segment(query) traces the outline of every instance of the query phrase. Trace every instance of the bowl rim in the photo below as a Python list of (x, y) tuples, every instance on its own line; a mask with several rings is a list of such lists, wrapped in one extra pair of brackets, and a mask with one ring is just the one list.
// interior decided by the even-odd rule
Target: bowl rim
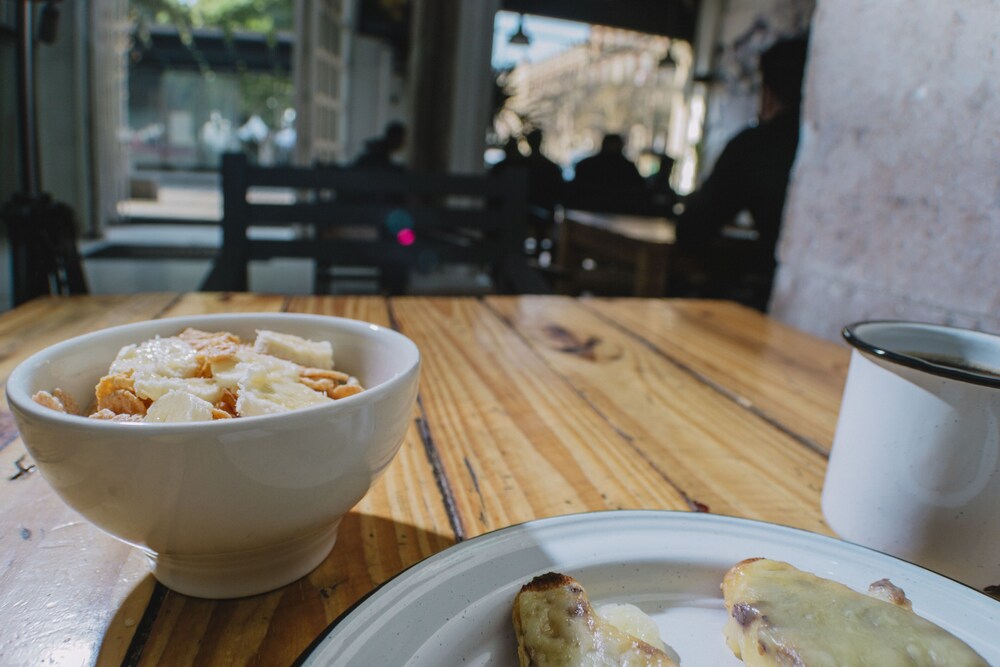
[[(59, 341), (33, 353), (21, 361), (9, 374), (5, 383), (5, 392), (8, 403), (15, 414), (19, 411), (29, 414), (34, 418), (87, 431), (102, 432), (141, 427), (143, 433), (164, 435), (196, 428), (200, 431), (224, 432), (228, 429), (236, 430), (251, 424), (259, 425), (324, 411), (335, 412), (363, 402), (371, 402), (392, 391), (420, 368), (421, 356), (418, 346), (407, 336), (394, 329), (362, 320), (338, 316), (308, 313), (264, 312), (241, 312), (205, 314), (150, 319), (107, 327)], [(89, 342), (130, 330), (156, 329), (183, 326), (196, 326), (200, 323), (214, 321), (229, 321), (240, 322), (263, 318), (290, 321), (322, 323), (357, 333), (368, 330), (401, 344), (407, 351), (410, 358), (392, 377), (362, 392), (327, 403), (271, 414), (198, 422), (117, 422), (64, 413), (42, 406), (33, 400), (28, 390), (28, 383), (34, 372), (44, 361), (57, 359), (62, 355)], [(147, 336), (162, 335), (150, 332)]]

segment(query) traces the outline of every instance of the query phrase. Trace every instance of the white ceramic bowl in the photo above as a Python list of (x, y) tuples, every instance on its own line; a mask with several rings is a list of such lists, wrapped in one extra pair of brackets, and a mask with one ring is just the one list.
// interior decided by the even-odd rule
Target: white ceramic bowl
[[(329, 555), (342, 517), (363, 497), (397, 452), (409, 425), (418, 385), (420, 354), (414, 343), (395, 331), (363, 322), (319, 315), (241, 313), (155, 320), (111, 328), (61, 342), (29, 357), (11, 373), (5, 389), (24, 442), (44, 477), (67, 504), (104, 531), (147, 552), (156, 577), (170, 589), (197, 597), (220, 598), (245, 596), (277, 588), (307, 574)], [(84, 405), (92, 398), (95, 385), (122, 346), (160, 335), (174, 335), (189, 326), (212, 331), (230, 331), (252, 341), (255, 329), (269, 329), (333, 343), (336, 368), (357, 376), (367, 391), (324, 405), (279, 414), (197, 423), (116, 423), (66, 415), (34, 403), (32, 393), (61, 387)]]

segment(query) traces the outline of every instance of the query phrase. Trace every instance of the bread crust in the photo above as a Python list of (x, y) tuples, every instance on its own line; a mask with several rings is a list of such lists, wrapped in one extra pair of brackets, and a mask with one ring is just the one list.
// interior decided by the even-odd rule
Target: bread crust
[(679, 667), (664, 651), (619, 629), (596, 614), (582, 585), (573, 578), (561, 573), (549, 572), (536, 577), (522, 587), (514, 601), (512, 617), (516, 637), (519, 663), (521, 667), (571, 667), (584, 664), (605, 664), (626, 667)]

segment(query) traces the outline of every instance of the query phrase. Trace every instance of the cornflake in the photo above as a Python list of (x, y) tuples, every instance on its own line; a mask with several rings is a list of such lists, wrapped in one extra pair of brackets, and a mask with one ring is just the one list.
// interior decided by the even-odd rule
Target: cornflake
[[(334, 369), (333, 349), (329, 341), (313, 341), (289, 334), (260, 330), (253, 342), (244, 341), (231, 332), (208, 332), (190, 328), (170, 337), (158, 337), (122, 348), (96, 386), (92, 408), (84, 414), (93, 419), (122, 422), (181, 422), (206, 421), (283, 412), (342, 399), (364, 390), (357, 378)], [(73, 398), (57, 387), (51, 392), (39, 391), (31, 398), (41, 405), (68, 414), (82, 414)]]

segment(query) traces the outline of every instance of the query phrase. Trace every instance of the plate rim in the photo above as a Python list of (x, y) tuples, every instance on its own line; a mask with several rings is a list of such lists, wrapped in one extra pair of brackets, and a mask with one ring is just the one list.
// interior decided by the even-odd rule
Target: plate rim
[(339, 626), (386, 587), (416, 569), (430, 567), (438, 560), (454, 556), (458, 552), (467, 549), (472, 542), (477, 545), (490, 540), (502, 539), (506, 533), (523, 531), (537, 527), (542, 530), (549, 524), (568, 523), (613, 515), (647, 516), (651, 515), (681, 517), (697, 522), (729, 524), (763, 527), (813, 539), (889, 559), (957, 585), (980, 596), (987, 601), (998, 601), (984, 592), (949, 576), (896, 556), (845, 539), (775, 522), (715, 513), (686, 510), (654, 509), (604, 509), (571, 513), (533, 519), (490, 530), (476, 536), (463, 540), (413, 563), (374, 587), (355, 601), (326, 626), (300, 654), (291, 667), (305, 667), (310, 659), (333, 632)]

